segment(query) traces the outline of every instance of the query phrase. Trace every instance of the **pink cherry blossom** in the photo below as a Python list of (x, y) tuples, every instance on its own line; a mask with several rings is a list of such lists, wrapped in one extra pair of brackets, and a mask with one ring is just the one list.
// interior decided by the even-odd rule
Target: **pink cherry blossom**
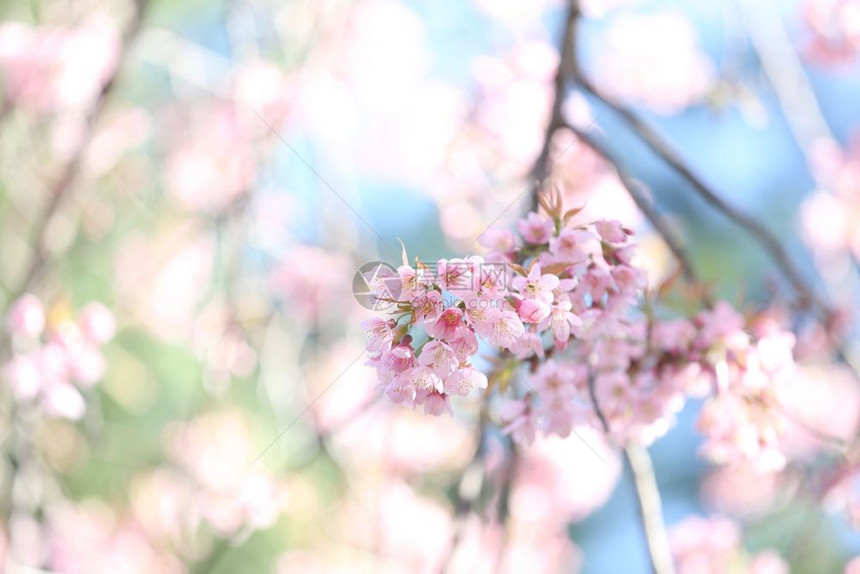
[(580, 263), (586, 260), (589, 254), (593, 249), (596, 237), (590, 232), (585, 230), (565, 228), (558, 235), (550, 240), (549, 251), (557, 261), (573, 264)]
[(594, 223), (595, 228), (602, 239), (611, 243), (620, 243), (626, 240), (628, 234), (623, 226), (619, 221), (613, 220), (602, 220)]
[(542, 274), (540, 265), (535, 264), (526, 277), (518, 276), (514, 278), (512, 284), (513, 288), (520, 292), (525, 298), (538, 300), (548, 304), (552, 303), (553, 299), (553, 290), (559, 286), (560, 280), (556, 275), (550, 274)]
[(500, 416), (503, 423), (503, 432), (511, 434), (517, 442), (525, 444), (530, 444), (535, 441), (538, 424), (535, 413), (530, 404), (527, 400), (510, 400), (505, 402), (501, 409)]
[(426, 322), (432, 322), (440, 316), (444, 309), (444, 303), (442, 294), (437, 291), (431, 290), (418, 296), (413, 302), (417, 317)]
[(545, 302), (539, 299), (532, 299), (528, 298), (521, 301), (517, 307), (517, 313), (524, 323), (540, 323), (548, 317), (551, 311), (550, 306)]
[(392, 322), (376, 317), (372, 317), (365, 320), (360, 324), (366, 338), (366, 347), (368, 351), (375, 352), (387, 351), (392, 345), (394, 334), (392, 328)]
[(475, 268), (473, 261), (462, 259), (441, 259), (437, 262), (436, 269), (436, 276), (439, 287), (443, 290), (456, 292), (472, 290), (474, 287), (474, 282), (473, 273)]
[(527, 242), (534, 244), (541, 244), (549, 241), (553, 233), (554, 229), (553, 222), (544, 216), (534, 212), (530, 212), (525, 219), (522, 219), (517, 222), (517, 228), (519, 232)]
[(493, 309), (490, 316), (490, 322), (488, 326), (478, 330), (478, 334), (486, 338), (491, 345), (502, 348), (510, 348), (516, 341), (524, 333), (525, 329), (522, 322), (516, 313), (512, 311), (500, 309)]
[(471, 367), (464, 367), (456, 370), (444, 379), (444, 388), (446, 393), (452, 395), (466, 396), (476, 389), (486, 389), (488, 382), (486, 375)]
[(478, 240), (481, 245), (495, 252), (506, 254), (512, 252), (515, 246), (514, 236), (511, 231), (493, 227), (481, 234)]
[(542, 358), (545, 353), (542, 341), (539, 335), (532, 331), (526, 331), (510, 348), (511, 352), (520, 359), (525, 359), (534, 356)]
[(455, 353), (451, 347), (443, 341), (437, 340), (432, 340), (423, 346), (418, 362), (422, 366), (431, 368), (434, 373), (440, 378), (444, 379), (456, 370), (460, 362)]
[(425, 323), (425, 328), (428, 334), (432, 336), (447, 342), (451, 342), (461, 337), (461, 333), (465, 326), (463, 319), (463, 311), (455, 307), (449, 307), (433, 320)]
[(583, 324), (582, 319), (571, 312), (572, 306), (570, 302), (561, 302), (552, 306), (549, 317), (539, 326), (539, 330), (548, 326), (552, 331), (556, 347), (561, 350), (565, 349), (571, 334), (576, 335)]
[(433, 391), (438, 392), (442, 392), (444, 388), (442, 380), (434, 371), (432, 368), (425, 366), (419, 366), (408, 370), (401, 374), (403, 381), (414, 388), (418, 392), (420, 391), (429, 392)]
[(448, 396), (439, 392), (433, 391), (428, 394), (423, 403), (425, 415), (426, 414), (433, 416), (439, 416), (443, 414), (454, 414), (450, 406)]
[(400, 343), (395, 345), (387, 352), (383, 356), (382, 361), (385, 367), (398, 374), (410, 369), (415, 366), (416, 361), (414, 351), (409, 343)]

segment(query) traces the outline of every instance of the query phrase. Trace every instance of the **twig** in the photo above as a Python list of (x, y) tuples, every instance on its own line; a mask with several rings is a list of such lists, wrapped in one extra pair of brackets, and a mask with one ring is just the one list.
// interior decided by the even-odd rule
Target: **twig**
[(575, 66), (576, 24), (579, 14), (578, 0), (570, 0), (565, 17), (565, 22), (559, 52), (559, 61), (554, 80), (554, 92), (549, 121), (545, 132), (541, 150), (531, 170), (530, 179), (535, 182), (531, 197), (530, 210), (535, 211), (538, 206), (538, 193), (540, 189), (542, 180), (547, 176), (550, 165), (550, 151), (553, 137), (556, 131), (564, 125), (564, 119), (562, 111), (567, 83)]
[(639, 507), (653, 568), (656, 574), (673, 574), (675, 570), (668, 539), (662, 515), (660, 493), (657, 485), (651, 460), (646, 449), (640, 445), (632, 444), (624, 448), (625, 460), (634, 479)]
[[(674, 574), (675, 570), (668, 539), (662, 515), (661, 499), (650, 457), (646, 449), (640, 445), (630, 444), (623, 448), (625, 462), (629, 469), (633, 478), (637, 496), (639, 511), (654, 574)], [(594, 376), (590, 373), (588, 381), (589, 394), (596, 413), (605, 432), (609, 435), (610, 427), (599, 405), (596, 397)]]
[(632, 177), (608, 148), (579, 128), (571, 124), (565, 124), (572, 131), (594, 151), (610, 164), (615, 170), (620, 180), (639, 209), (661, 237), (681, 267), (682, 272), (687, 280), (694, 283), (699, 281), (695, 268), (680, 239), (670, 227), (665, 219), (657, 211), (651, 201), (641, 190), (641, 184), (632, 178)]
[(706, 202), (752, 236), (767, 253), (799, 296), (799, 304), (803, 307), (812, 307), (824, 320), (833, 315), (830, 306), (815, 294), (789, 256), (778, 238), (754, 218), (727, 203), (708, 186), (687, 164), (677, 151), (659, 132), (633, 111), (597, 90), (592, 83), (579, 73), (577, 79), (583, 88), (618, 114), (639, 137), (660, 157), (681, 175)]

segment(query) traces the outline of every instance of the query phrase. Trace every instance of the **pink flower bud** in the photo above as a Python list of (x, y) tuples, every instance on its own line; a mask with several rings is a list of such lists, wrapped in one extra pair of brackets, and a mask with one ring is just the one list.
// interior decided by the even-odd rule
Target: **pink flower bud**
[(611, 220), (603, 220), (603, 221), (594, 222), (595, 228), (600, 236), (606, 241), (612, 243), (620, 243), (626, 240), (627, 236), (622, 225), (619, 221)]
[(111, 311), (101, 303), (94, 302), (88, 304), (82, 308), (79, 314), (78, 323), (80, 328), (84, 335), (92, 341), (98, 344), (104, 344), (113, 338), (116, 330), (116, 326), (114, 317)]
[(9, 331), (13, 336), (17, 335), (32, 338), (37, 338), (43, 332), (45, 324), (45, 313), (44, 308), (40, 300), (35, 296), (31, 294), (23, 294), (9, 309), (7, 315), (7, 327)]
[(523, 299), (517, 309), (517, 313), (522, 320), (527, 323), (539, 323), (545, 319), (550, 315), (550, 306), (542, 301), (535, 299)]

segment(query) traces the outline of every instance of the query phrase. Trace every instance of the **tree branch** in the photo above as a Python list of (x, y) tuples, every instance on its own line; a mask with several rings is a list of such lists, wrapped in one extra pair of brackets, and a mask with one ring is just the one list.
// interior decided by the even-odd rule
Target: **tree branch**
[(625, 447), (624, 452), (625, 460), (634, 480), (644, 530), (653, 568), (656, 574), (674, 574), (675, 570), (661, 509), (661, 499), (650, 457), (646, 449), (640, 445), (633, 444)]
[(608, 148), (580, 128), (569, 123), (565, 125), (572, 131), (594, 151), (610, 164), (615, 170), (620, 180), (639, 209), (661, 237), (668, 248), (678, 262), (685, 277), (688, 281), (695, 283), (699, 281), (696, 271), (690, 258), (683, 246), (682, 240), (670, 227), (666, 219), (659, 214), (652, 202), (642, 191), (641, 184), (630, 175)]
[[(653, 570), (657, 574), (675, 574), (675, 569), (662, 515), (661, 499), (650, 457), (643, 446), (629, 443), (623, 450), (626, 465), (630, 471), (634, 482), (640, 516)], [(600, 407), (596, 397), (594, 376), (590, 372), (588, 380), (589, 395), (598, 418), (608, 437), (611, 428)]]
[(575, 67), (576, 23), (580, 14), (578, 0), (569, 0), (564, 19), (565, 20), (561, 43), (559, 49), (559, 61), (554, 80), (553, 101), (547, 126), (541, 150), (530, 172), (530, 179), (535, 183), (531, 195), (530, 211), (535, 211), (538, 207), (537, 194), (541, 187), (541, 183), (548, 175), (551, 167), (550, 152), (552, 139), (556, 131), (565, 124), (562, 112), (567, 82), (572, 75)]
[(682, 157), (666, 139), (635, 112), (603, 94), (587, 79), (582, 74), (577, 73), (577, 81), (584, 89), (618, 114), (637, 135), (660, 157), (688, 182), (697, 193), (710, 205), (753, 237), (768, 255), (799, 296), (800, 306), (811, 308), (827, 320), (832, 314), (829, 305), (818, 297), (807, 283), (798, 269), (789, 257), (786, 251), (777, 237), (754, 218), (727, 203), (716, 193), (690, 168)]

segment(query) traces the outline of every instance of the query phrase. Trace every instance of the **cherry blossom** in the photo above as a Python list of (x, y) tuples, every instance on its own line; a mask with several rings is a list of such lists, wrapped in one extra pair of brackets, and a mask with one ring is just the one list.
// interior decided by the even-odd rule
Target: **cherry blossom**
[(52, 312), (48, 321), (41, 301), (32, 294), (25, 294), (12, 304), (7, 313), (6, 322), (11, 334), (29, 338), (28, 344), (15, 352), (0, 368), (3, 381), (11, 387), (16, 400), (26, 404), (35, 402), (47, 416), (78, 420), (86, 413), (86, 403), (82, 393), (87, 392), (104, 377), (106, 366), (100, 347), (110, 341), (116, 329), (112, 313), (101, 303), (90, 303), (82, 308), (77, 320), (70, 315), (70, 309), (60, 303)]

